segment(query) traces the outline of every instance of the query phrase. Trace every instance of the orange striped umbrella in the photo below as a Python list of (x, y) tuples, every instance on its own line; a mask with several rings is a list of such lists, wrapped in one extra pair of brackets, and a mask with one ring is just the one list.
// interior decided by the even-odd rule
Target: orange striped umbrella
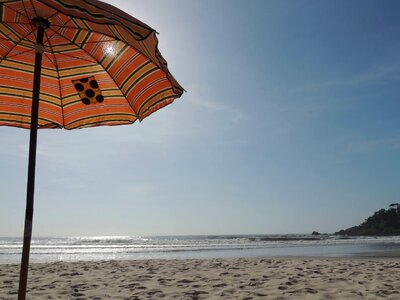
[(107, 125), (129, 124), (143, 119), (159, 109), (169, 104), (182, 95), (183, 89), (168, 71), (167, 64), (158, 50), (156, 32), (150, 27), (120, 10), (112, 6), (97, 0), (0, 0), (0, 125), (31, 128), (26, 216), (19, 293), (19, 299), (25, 298), (30, 243), (32, 227), (37, 132), (37, 128), (60, 128), (71, 129)]

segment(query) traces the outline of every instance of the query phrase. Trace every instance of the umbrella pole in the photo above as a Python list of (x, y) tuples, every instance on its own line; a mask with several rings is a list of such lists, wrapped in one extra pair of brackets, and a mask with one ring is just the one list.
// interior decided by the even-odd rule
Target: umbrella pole
[(37, 25), (38, 31), (37, 29), (35, 56), (34, 78), (33, 85), (31, 120), (30, 133), (29, 156), (28, 168), (27, 191), (25, 219), (22, 256), (21, 262), (18, 297), (18, 300), (25, 300), (28, 274), (29, 258), (32, 230), (34, 197), (35, 177), (36, 155), (38, 119), (40, 88), (42, 57), (44, 48), (43, 43), (44, 31), (48, 26), (48, 21), (40, 18), (35, 18), (31, 21)]

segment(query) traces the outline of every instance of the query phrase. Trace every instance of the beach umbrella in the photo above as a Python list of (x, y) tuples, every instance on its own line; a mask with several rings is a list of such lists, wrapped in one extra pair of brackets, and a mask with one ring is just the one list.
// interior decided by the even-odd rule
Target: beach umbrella
[(26, 210), (19, 290), (19, 299), (25, 299), (32, 227), (35, 176), (37, 129), (46, 128), (58, 128), (73, 129), (96, 126), (130, 124), (143, 119), (159, 109), (169, 104), (182, 95), (183, 89), (168, 71), (167, 64), (158, 50), (158, 43), (155, 30), (135, 18), (112, 6), (96, 0), (0, 0), (0, 125), (11, 126), (30, 129), (30, 137), (27, 188)]

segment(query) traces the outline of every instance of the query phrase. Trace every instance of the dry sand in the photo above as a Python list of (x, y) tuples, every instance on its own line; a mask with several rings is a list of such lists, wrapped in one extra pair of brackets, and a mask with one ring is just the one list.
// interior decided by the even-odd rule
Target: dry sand
[[(28, 283), (28, 299), (230, 299), (400, 299), (400, 258), (354, 259), (288, 258), (270, 259), (254, 258), (244, 259), (180, 260), (145, 260), (67, 263), (61, 262), (31, 265)], [(16, 299), (18, 281), (19, 265), (0, 265), (0, 299)]]

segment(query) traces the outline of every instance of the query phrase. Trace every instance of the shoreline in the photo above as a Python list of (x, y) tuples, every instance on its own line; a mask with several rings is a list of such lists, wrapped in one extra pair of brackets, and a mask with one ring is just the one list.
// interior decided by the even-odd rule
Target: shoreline
[[(396, 251), (400, 252), (400, 237), (338, 239), (334, 237), (325, 237), (315, 240), (308, 240), (312, 235), (304, 235), (292, 234), (280, 238), (275, 235), (221, 236), (164, 236), (150, 238), (125, 236), (115, 237), (81, 237), (59, 238), (35, 238), (31, 248), (30, 262), (80, 261), (122, 260), (151, 259), (202, 259), (225, 258), (281, 257), (354, 257), (361, 256), (372, 257), (376, 256), (391, 257), (400, 256)], [(2, 238), (0, 242), (0, 264), (11, 263), (21, 263), (21, 240), (16, 238)]]
[[(35, 263), (30, 265), (28, 284), (28, 299), (159, 299), (238, 299), (317, 299), (400, 299), (399, 285), (400, 279), (400, 257), (381, 257), (342, 257), (338, 258), (322, 257), (267, 257), (228, 259), (170, 259), (130, 260), (120, 261)], [(18, 288), (19, 264), (14, 264), (0, 265), (0, 299), (15, 299)]]

